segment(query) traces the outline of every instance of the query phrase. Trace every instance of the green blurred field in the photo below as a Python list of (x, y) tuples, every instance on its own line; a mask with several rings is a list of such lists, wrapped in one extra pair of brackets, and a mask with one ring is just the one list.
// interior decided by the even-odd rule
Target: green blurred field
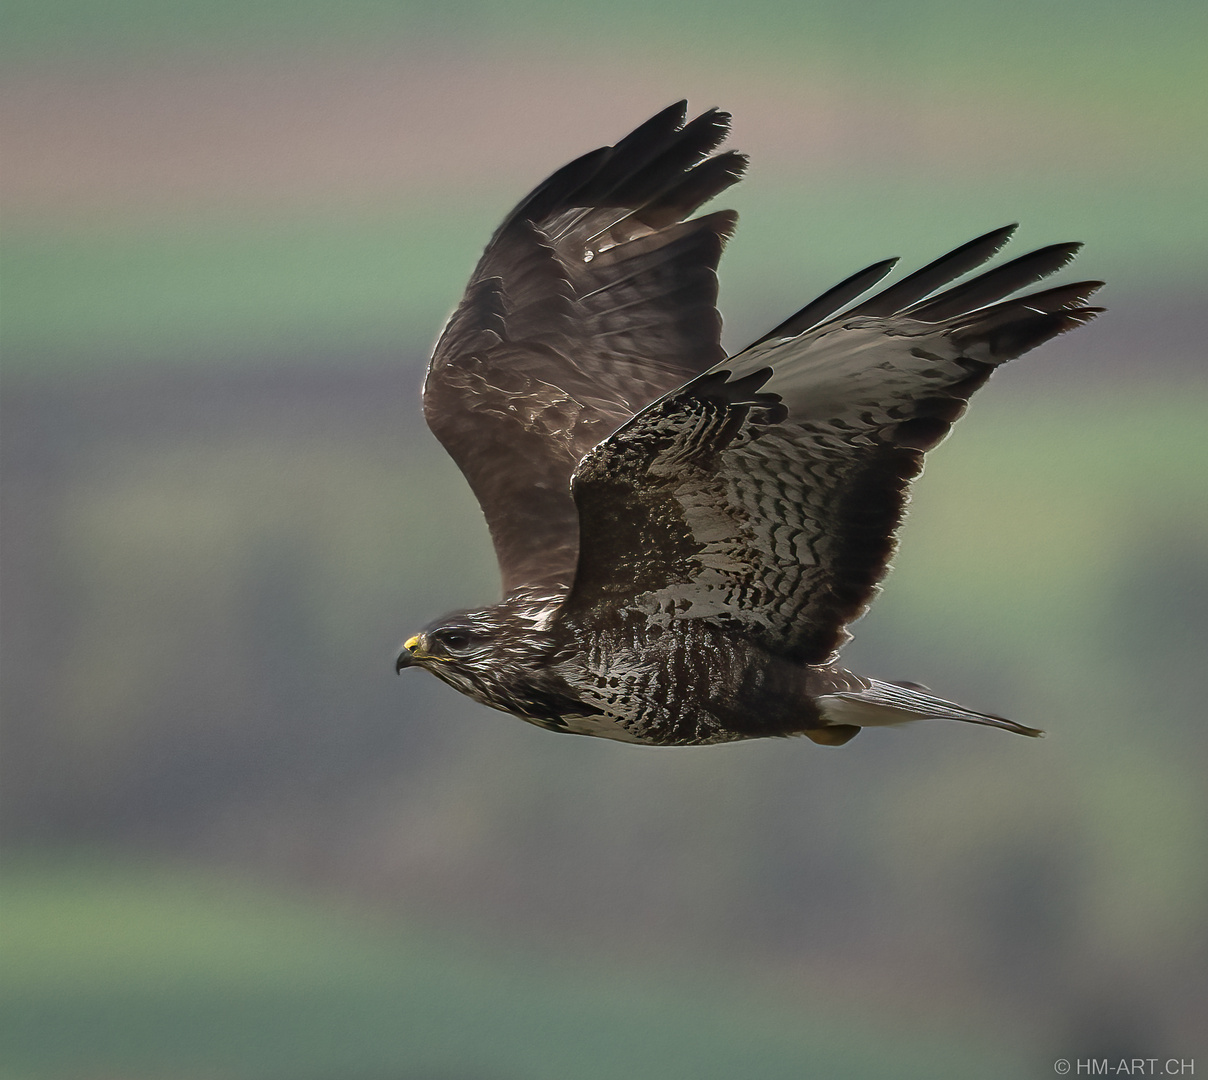
[[(505, 212), (507, 195), (462, 192), (453, 206), (427, 199), (422, 215), (241, 216), (231, 213), (110, 223), (15, 221), (8, 227), (3, 248), (4, 341), (12, 372), (31, 375), (135, 362), (167, 364), (291, 358), (338, 364), (366, 353), (420, 352), (435, 338), (497, 218)], [(1081, 239), (1087, 246), (1065, 279), (1106, 278), (1111, 295), (1190, 295), (1208, 285), (1202, 252), (1208, 249), (1208, 216), (1199, 212), (1200, 193), (1188, 187), (1171, 190), (1160, 203), (1147, 202), (1144, 186), (1132, 181), (1091, 185), (1090, 180), (994, 182), (945, 186), (903, 176), (889, 189), (836, 180), (770, 188), (756, 177), (723, 203), (740, 207), (740, 227), (723, 258), (721, 304), (735, 348), (851, 271), (887, 255), (900, 254), (907, 270), (1007, 220), (1022, 222), (1014, 253), (1060, 240)]]
[(300, 901), (233, 878), (224, 880), (192, 871), (77, 855), (61, 859), (7, 860), (0, 898), (4, 911), (4, 947), (0, 978), (0, 1073), (6, 1080), (62, 1077), (415, 1078), (438, 1077), (603, 1080), (620, 1076), (658, 1080), (825, 1077), (1007, 1077), (1017, 1074), (1009, 1052), (945, 1033), (914, 1032), (893, 1037), (802, 996), (779, 1001), (726, 968), (635, 977), (603, 957), (577, 963), (453, 934), (359, 918), (317, 901)]
[(1019, 0), (1011, 4), (931, 0), (903, 5), (884, 0), (867, 0), (854, 18), (851, 6), (835, 0), (764, 0), (739, 7), (717, 0), (689, 4), (679, 0), (654, 4), (625, 0), (607, 6), (527, 0), (509, 3), (355, 0), (335, 6), (316, 0), (258, 0), (252, 3), (119, 0), (101, 5), (82, 0), (6, 0), (0, 10), (6, 30), (2, 51), (14, 57), (92, 54), (121, 57), (157, 49), (238, 50), (326, 45), (378, 48), (385, 42), (457, 42), (507, 46), (545, 39), (550, 51), (676, 51), (713, 64), (731, 63), (736, 54), (779, 75), (795, 68), (842, 69), (853, 62), (879, 78), (950, 91), (971, 86), (990, 97), (1006, 86), (1031, 85), (1037, 109), (1056, 95), (1072, 96), (1141, 115), (1159, 105), (1172, 125), (1203, 114), (1185, 94), (1187, 80), (1202, 76), (1202, 39), (1208, 31), (1208, 15), (1196, 0), (1164, 0), (1155, 6), (1127, 0), (1070, 0), (1057, 6), (1040, 0)]

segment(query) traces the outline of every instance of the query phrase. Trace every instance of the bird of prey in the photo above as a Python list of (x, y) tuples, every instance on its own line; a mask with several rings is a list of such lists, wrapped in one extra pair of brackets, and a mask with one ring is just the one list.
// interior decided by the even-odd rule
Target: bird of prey
[(535, 188), (496, 230), (433, 352), (424, 387), (425, 419), (473, 488), (489, 528), (502, 575), (502, 602), (442, 617), (405, 641), (395, 668), (422, 667), (477, 701), (549, 729), (643, 744), (688, 745), (801, 734), (822, 745), (840, 745), (864, 728), (924, 719), (959, 720), (1035, 736), (1039, 731), (929, 695), (924, 686), (866, 678), (839, 667), (836, 654), (886, 574), (912, 479), (995, 368), (1102, 311), (1085, 303), (1101, 282), (1078, 282), (1011, 298), (1070, 262), (1079, 243), (1044, 247), (966, 279), (1006, 244), (1014, 225), (982, 235), (870, 296), (896, 260), (881, 261), (837, 284), (747, 347), (728, 357), (720, 344), (716, 266), (737, 218), (730, 210), (690, 216), (741, 177), (747, 158), (735, 152), (715, 152), (728, 133), (729, 114), (713, 109), (686, 123), (686, 101), (665, 109), (618, 142), (578, 157)]

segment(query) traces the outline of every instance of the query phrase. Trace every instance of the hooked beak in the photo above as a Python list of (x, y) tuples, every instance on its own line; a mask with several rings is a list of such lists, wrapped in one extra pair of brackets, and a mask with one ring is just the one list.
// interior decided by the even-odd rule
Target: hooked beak
[(403, 669), (415, 665), (424, 655), (421, 646), (421, 635), (414, 635), (406, 641), (396, 660), (396, 674), (400, 674)]

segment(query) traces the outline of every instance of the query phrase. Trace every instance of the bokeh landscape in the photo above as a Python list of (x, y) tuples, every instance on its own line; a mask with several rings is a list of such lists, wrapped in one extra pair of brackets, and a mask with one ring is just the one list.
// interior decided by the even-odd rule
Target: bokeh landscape
[[(529, 1080), (1052, 1076), (1056, 1058), (1208, 1060), (1208, 558), (1205, 345), (1208, 7), (1185, 1), (837, 3), (454, 3), (9, 0), (0, 5), (0, 342), (3, 348), (3, 846), (0, 870), (0, 1079), (5, 1080)], [(1016, 251), (1073, 238), (1088, 243), (1071, 278), (1107, 278), (1107, 315), (997, 374), (918, 484), (896, 569), (844, 657), (852, 665), (1048, 729), (1042, 742), (940, 725), (867, 733), (840, 750), (794, 741), (663, 751), (553, 735), (479, 708), (426, 676), (391, 671), (397, 643), (443, 610), (493, 600), (498, 585), (485, 528), (462, 478), (423, 426), (418, 391), (427, 352), (488, 235), (507, 209), (547, 172), (681, 98), (734, 111), (733, 145), (752, 154), (751, 176), (723, 201), (742, 215), (720, 271), (727, 344), (738, 348), (849, 272), (891, 254), (917, 265), (993, 226), (1020, 220)]]

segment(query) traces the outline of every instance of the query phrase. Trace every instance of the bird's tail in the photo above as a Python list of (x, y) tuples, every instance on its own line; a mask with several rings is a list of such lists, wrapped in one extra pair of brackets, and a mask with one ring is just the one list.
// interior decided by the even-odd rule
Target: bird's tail
[(1043, 731), (1025, 726), (997, 715), (977, 712), (931, 695), (915, 684), (888, 683), (868, 678), (866, 688), (820, 695), (815, 701), (826, 726), (806, 733), (814, 741), (829, 745), (841, 744), (854, 736), (861, 727), (894, 725), (919, 720), (937, 719), (962, 721), (997, 728), (1032, 737), (1043, 737)]

